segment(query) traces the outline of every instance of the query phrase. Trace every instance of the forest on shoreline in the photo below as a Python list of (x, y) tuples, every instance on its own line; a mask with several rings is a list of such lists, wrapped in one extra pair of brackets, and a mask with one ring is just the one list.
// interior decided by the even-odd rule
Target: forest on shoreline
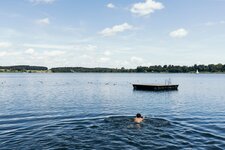
[(194, 64), (196, 65), (190, 66), (166, 65), (162, 66), (161, 65), (149, 66), (150, 67), (144, 66), (138, 66), (137, 68), (133, 69), (127, 69), (123, 67), (121, 68), (101, 68), (97, 67), (95, 68), (75, 67), (59, 67), (48, 69), (47, 67), (41, 66), (18, 65), (16, 66), (0, 66), (0, 72), (12, 72), (12, 73), (16, 72), (37, 73), (67, 73), (84, 72), (88, 72), (109, 73), (158, 73), (195, 73), (196, 71), (202, 73), (225, 73), (225, 64), (216, 64), (202, 65), (198, 65)]

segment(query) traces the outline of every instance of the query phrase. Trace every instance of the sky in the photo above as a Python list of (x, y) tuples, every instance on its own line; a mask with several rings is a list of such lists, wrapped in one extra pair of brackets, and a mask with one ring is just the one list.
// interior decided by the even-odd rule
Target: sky
[(225, 63), (225, 0), (0, 0), (0, 66), (19, 65), (34, 65), (52, 67), (78, 66), (85, 67), (135, 68), (138, 66), (163, 65), (179, 65), (210, 64)]

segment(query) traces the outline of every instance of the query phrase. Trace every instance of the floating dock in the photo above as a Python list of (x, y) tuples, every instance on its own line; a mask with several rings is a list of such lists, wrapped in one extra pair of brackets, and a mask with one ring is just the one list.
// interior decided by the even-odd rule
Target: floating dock
[(165, 91), (178, 90), (178, 86), (180, 85), (154, 85), (140, 84), (133, 84), (134, 90), (139, 90), (154, 91)]

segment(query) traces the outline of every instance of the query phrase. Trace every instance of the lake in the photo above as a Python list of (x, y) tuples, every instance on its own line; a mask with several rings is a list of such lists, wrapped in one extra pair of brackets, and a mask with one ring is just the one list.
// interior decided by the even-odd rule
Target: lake
[[(135, 149), (225, 149), (225, 74), (164, 74), (132, 73), (78, 73), (48, 74), (0, 73), (0, 149)], [(132, 83), (164, 83), (170, 79), (173, 84), (179, 84), (179, 91), (161, 92), (137, 91), (133, 90)], [(133, 123), (132, 120), (139, 111), (145, 118), (144, 122), (140, 124)]]

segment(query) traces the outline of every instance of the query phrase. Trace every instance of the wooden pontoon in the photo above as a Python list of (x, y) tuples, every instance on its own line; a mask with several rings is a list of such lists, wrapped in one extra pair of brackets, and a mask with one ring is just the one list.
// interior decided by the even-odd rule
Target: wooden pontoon
[(139, 84), (133, 84), (134, 90), (141, 90), (156, 91), (167, 91), (174, 90), (178, 90), (178, 86), (180, 85), (153, 85)]

